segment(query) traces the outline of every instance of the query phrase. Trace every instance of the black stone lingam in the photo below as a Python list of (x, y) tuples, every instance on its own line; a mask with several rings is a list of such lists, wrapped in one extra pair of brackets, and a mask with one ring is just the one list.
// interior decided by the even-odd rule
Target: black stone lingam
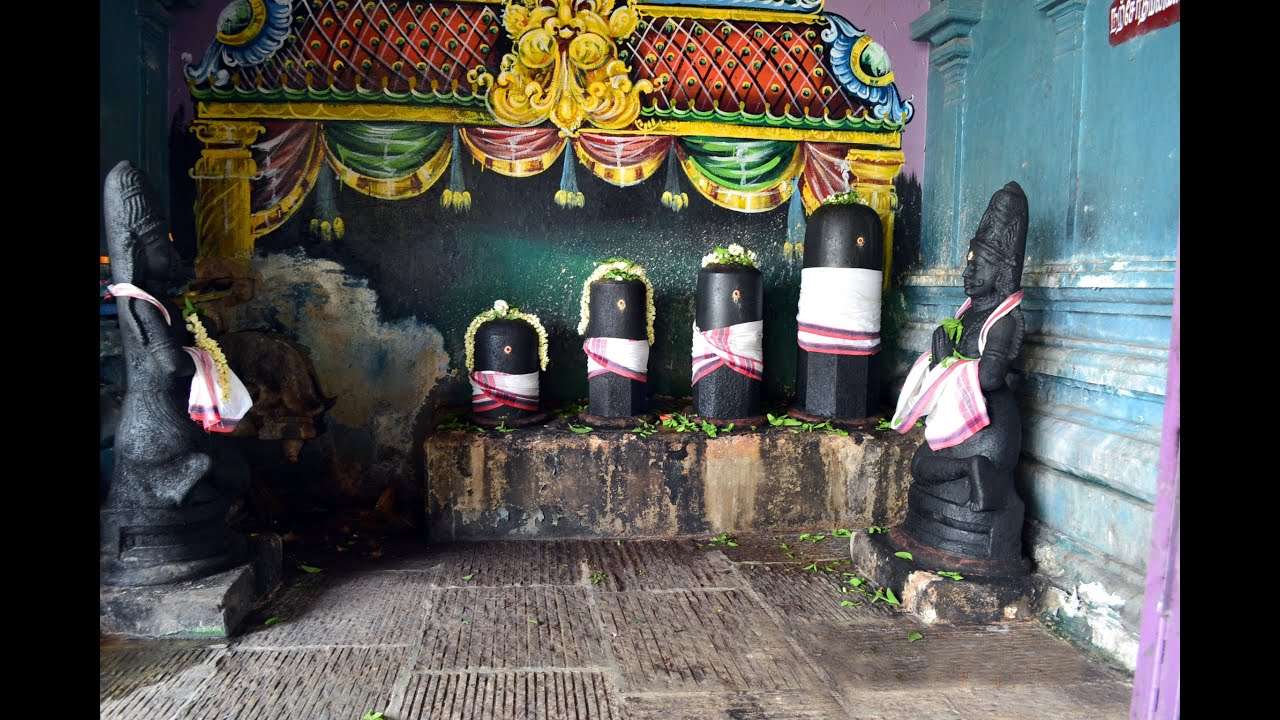
[(940, 325), (932, 338), (932, 365), (958, 350), (964, 357), (979, 357), (979, 380), (991, 422), (961, 444), (935, 451), (925, 442), (914, 455), (906, 521), (889, 533), (893, 546), (912, 552), (916, 562), (984, 577), (1005, 577), (1026, 574), (1030, 568), (1020, 552), (1024, 507), (1014, 487), (1014, 472), (1021, 450), (1021, 422), (1016, 399), (1005, 378), (1022, 349), (1025, 327), (1021, 309), (1016, 307), (990, 327), (983, 352), (979, 353), (979, 337), (984, 323), (1001, 303), (1020, 289), (1028, 220), (1028, 202), (1021, 187), (1013, 181), (994, 194), (970, 244), (963, 276), (965, 292), (973, 304), (961, 317), (963, 328), (958, 349)]
[[(797, 407), (789, 414), (810, 421), (834, 420), (852, 422), (866, 419), (879, 412), (881, 354), (852, 355), (812, 352), (797, 348)], [(833, 204), (819, 207), (807, 221), (803, 268), (859, 268), (883, 272), (884, 261), (882, 225), (878, 214), (869, 207), (859, 204)]]
[[(729, 263), (708, 265), (698, 272), (696, 292), (695, 320), (699, 329), (705, 331), (763, 319), (763, 284), (760, 270), (742, 265)], [(706, 419), (718, 422), (733, 422), (737, 425), (757, 425), (763, 422), (761, 399), (762, 382), (747, 377), (726, 366), (718, 368), (693, 386), (694, 413)]]
[[(511, 374), (526, 374), (540, 370), (538, 335), (528, 322), (517, 319), (493, 319), (485, 322), (476, 330), (474, 344), (474, 369), (478, 371), (496, 371)], [(539, 410), (525, 410), (504, 405), (485, 412), (470, 412), (471, 419), (478, 424), (488, 427), (493, 427), (505, 422), (507, 426), (516, 427), (537, 423), (547, 418), (547, 414)]]
[(232, 478), (215, 475), (208, 437), (187, 414), (187, 401), (195, 365), (182, 346), (194, 343), (186, 332), (179, 309), (167, 300), (190, 278), (165, 231), (141, 171), (123, 161), (109, 172), (104, 186), (104, 216), (114, 284), (131, 283), (166, 305), (174, 324), (170, 325), (158, 309), (142, 299), (118, 297), (119, 320), (126, 372), (126, 387), (115, 437), (114, 462), (109, 490), (100, 511), (101, 581), (107, 586), (151, 586), (204, 577), (228, 568), (244, 558), (245, 539), (229, 531), (225, 521), (234, 497), (244, 489)]
[[(589, 289), (589, 321), (586, 337), (608, 337), (648, 341), (646, 291), (645, 283), (638, 280), (596, 280)], [(606, 373), (588, 379), (589, 395), (588, 412), (582, 419), (589, 424), (628, 426), (634, 424), (634, 418), (646, 414), (648, 406), (647, 384), (612, 373)]]

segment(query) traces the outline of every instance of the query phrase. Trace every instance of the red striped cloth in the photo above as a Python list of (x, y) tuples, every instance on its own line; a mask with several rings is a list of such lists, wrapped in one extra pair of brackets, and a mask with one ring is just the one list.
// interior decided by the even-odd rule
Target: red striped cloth
[(607, 337), (595, 337), (584, 340), (583, 349), (587, 357), (588, 379), (611, 373), (642, 383), (647, 382), (647, 365), (649, 354), (649, 346), (647, 341)]
[(527, 411), (537, 411), (539, 407), (539, 379), (538, 372), (523, 374), (510, 374), (497, 371), (471, 371), (470, 376), (472, 391), (472, 409), (476, 412), (488, 412), (505, 406)]
[[(919, 419), (926, 418), (925, 436), (930, 448), (936, 451), (964, 442), (990, 423), (979, 377), (980, 360), (944, 360), (930, 369), (931, 351), (925, 351), (915, 361), (904, 384), (891, 425), (899, 433), (907, 433)], [(1002, 302), (983, 324), (979, 338), (979, 355), (984, 351), (989, 330), (995, 322), (1009, 313), (1022, 301), (1023, 293), (1018, 291)], [(972, 305), (967, 298), (956, 314), (957, 319)]]
[(692, 370), (692, 384), (696, 384), (705, 377), (722, 367), (726, 367), (753, 380), (761, 381), (764, 367), (762, 349), (763, 320), (745, 323), (741, 323), (713, 330), (701, 331), (695, 323), (693, 329)]

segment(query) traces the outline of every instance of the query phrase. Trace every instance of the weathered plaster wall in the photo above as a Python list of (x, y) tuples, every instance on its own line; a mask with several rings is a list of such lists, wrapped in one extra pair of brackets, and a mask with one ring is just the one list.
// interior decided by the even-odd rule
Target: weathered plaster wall
[(921, 257), (889, 309), (905, 323), (894, 362), (899, 381), (910, 359), (927, 347), (931, 329), (961, 303), (962, 256), (992, 193), (1011, 179), (1027, 190), (1031, 212), (1024, 280), (1028, 326), (1020, 388), (1025, 425), (1020, 487), (1029, 509), (1028, 539), (1039, 567), (1059, 588), (1052, 618), (1070, 632), (1132, 666), (1136, 652), (1143, 575), (1152, 517), (1173, 290), (1180, 195), (1179, 24), (1113, 47), (1108, 42), (1107, 2), (1100, 0), (1034, 0), (1026, 2), (938, 1), (912, 25), (913, 35), (932, 42)]
[[(620, 190), (597, 179), (579, 165), (577, 178), (587, 202), (584, 210), (562, 210), (553, 204), (562, 162), (539, 176), (517, 180), (486, 172), (468, 159), (465, 172), (474, 207), (462, 216), (439, 207), (443, 183), (417, 198), (394, 202), (377, 200), (340, 186), (336, 203), (348, 227), (344, 239), (327, 245), (311, 241), (303, 232), (315, 201), (314, 192), (290, 222), (258, 242), (257, 270), (263, 274), (262, 294), (236, 316), (242, 327), (262, 326), (286, 333), (310, 348), (325, 393), (342, 396), (330, 415), (331, 438), (317, 440), (302, 458), (354, 495), (370, 496), (397, 477), (422, 480), (421, 460), (414, 457), (436, 406), (465, 403), (469, 393), (462, 370), (463, 334), (470, 318), (500, 297), (541, 316), (551, 336), (551, 368), (544, 377), (543, 394), (552, 402), (586, 396), (585, 362), (576, 330), (580, 286), (597, 259), (618, 254), (648, 266), (657, 292), (657, 342), (649, 363), (655, 393), (688, 395), (693, 292), (699, 258), (714, 244), (739, 243), (759, 251), (765, 268), (767, 377), (770, 396), (784, 398), (794, 384), (794, 335), (800, 264), (782, 257), (787, 206), (762, 214), (741, 214), (713, 207), (681, 178), (692, 205), (677, 215), (659, 205), (664, 171), (640, 186)], [(179, 249), (194, 254), (193, 187), (187, 173), (200, 150), (188, 128), (194, 113), (182, 73), (184, 53), (199, 58), (208, 46), (223, 2), (206, 0), (195, 8), (175, 11), (171, 33), (168, 101), (171, 132), (173, 225)], [(856, 2), (837, 0), (828, 8), (869, 29), (890, 53), (902, 94), (917, 97), (917, 115), (904, 133), (905, 173), (918, 173), (924, 164), (926, 44), (907, 39), (907, 25), (925, 4), (923, 0)], [(898, 234), (918, 238), (918, 185), (903, 186), (915, 195), (902, 206)]]

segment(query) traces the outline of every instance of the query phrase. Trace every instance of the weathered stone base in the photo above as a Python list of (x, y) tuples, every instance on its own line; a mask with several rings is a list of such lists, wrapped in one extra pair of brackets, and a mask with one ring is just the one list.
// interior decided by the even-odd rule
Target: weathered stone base
[(904, 436), (888, 431), (852, 431), (847, 437), (823, 432), (793, 432), (764, 424), (753, 431), (746, 426), (711, 439), (701, 432), (678, 433), (663, 431), (644, 438), (626, 429), (573, 434), (560, 418), (546, 425), (504, 433), (437, 432), (425, 440), (428, 529), (432, 540), (491, 539), (510, 537), (578, 538), (667, 537), (710, 532), (855, 527), (899, 522), (904, 514), (911, 455), (920, 441), (917, 430)]
[(254, 554), (250, 562), (202, 579), (166, 585), (139, 587), (101, 587), (100, 592), (100, 633), (152, 638), (165, 637), (229, 637), (235, 635), (244, 619), (257, 603), (280, 585), (282, 574), (282, 543), (278, 535), (270, 534), (254, 537), (250, 546)]
[[(1023, 574), (1005, 577), (983, 577), (970, 574), (962, 568), (922, 567), (920, 563), (894, 556), (898, 549), (887, 534), (869, 535), (865, 532), (854, 532), (850, 542), (851, 559), (855, 569), (877, 586), (890, 588), (900, 600), (904, 609), (919, 617), (926, 624), (981, 624), (1034, 618), (1033, 610), (1041, 590), (1041, 584), (1033, 575)], [(963, 580), (957, 581), (935, 574), (938, 570), (959, 572)]]

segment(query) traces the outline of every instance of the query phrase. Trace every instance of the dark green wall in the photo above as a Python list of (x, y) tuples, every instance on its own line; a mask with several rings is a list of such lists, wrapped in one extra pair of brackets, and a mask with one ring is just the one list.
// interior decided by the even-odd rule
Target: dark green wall
[[(561, 159), (552, 169), (532, 178), (507, 178), (467, 163), (468, 188), (474, 197), (471, 212), (459, 215), (439, 207), (443, 182), (417, 199), (381, 201), (342, 187), (337, 202), (347, 227), (346, 237), (325, 246), (304, 236), (314, 197), (281, 229), (258, 242), (261, 253), (302, 245), (309, 255), (334, 259), (355, 275), (366, 278), (378, 296), (380, 317), (385, 323), (410, 316), (441, 331), (454, 369), (462, 367), (463, 335), (471, 318), (499, 297), (541, 317), (550, 335), (551, 366), (543, 381), (543, 396), (556, 402), (586, 395), (585, 360), (576, 330), (581, 286), (597, 259), (621, 254), (645, 265), (656, 289), (656, 343), (651, 354), (650, 377), (655, 393), (679, 395), (689, 394), (693, 294), (701, 257), (716, 244), (738, 243), (759, 253), (764, 272), (766, 314), (765, 345), (767, 389), (776, 400), (786, 396), (794, 385), (795, 349), (794, 339), (800, 263), (783, 258), (787, 205), (766, 213), (748, 214), (721, 209), (706, 201), (682, 179), (691, 206), (677, 215), (659, 204), (664, 171), (637, 187), (615, 188), (577, 166), (579, 185), (586, 197), (585, 209), (563, 210), (552, 201), (559, 184)], [(467, 397), (460, 376), (448, 398), (458, 403)]]

